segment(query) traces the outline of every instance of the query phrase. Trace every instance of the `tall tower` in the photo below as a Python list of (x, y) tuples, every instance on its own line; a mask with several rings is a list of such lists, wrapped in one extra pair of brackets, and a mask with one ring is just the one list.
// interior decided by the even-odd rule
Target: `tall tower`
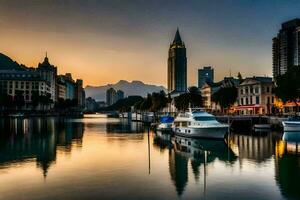
[(284, 74), (290, 66), (299, 66), (300, 64), (300, 19), (293, 19), (282, 24), (282, 26), (278, 33), (276, 37), (273, 38), (272, 52), (273, 54), (273, 77), (276, 78), (279, 76)]
[(168, 92), (186, 92), (187, 90), (187, 61), (185, 44), (184, 43), (181, 39), (178, 28), (177, 30), (173, 42), (170, 44), (168, 62)]

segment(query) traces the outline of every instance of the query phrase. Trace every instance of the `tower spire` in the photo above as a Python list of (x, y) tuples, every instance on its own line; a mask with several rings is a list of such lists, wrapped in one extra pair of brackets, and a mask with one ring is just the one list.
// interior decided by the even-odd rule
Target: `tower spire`
[(173, 44), (183, 44), (179, 31), (179, 30), (178, 26), (176, 32), (173, 42)]

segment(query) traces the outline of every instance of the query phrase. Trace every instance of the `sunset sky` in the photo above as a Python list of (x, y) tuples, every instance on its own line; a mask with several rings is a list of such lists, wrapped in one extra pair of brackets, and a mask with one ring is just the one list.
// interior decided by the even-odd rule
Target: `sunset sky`
[(296, 0), (282, 1), (277, 0), (263, 1), (245, 0), (241, 1), (217, 0), (200, 1), (174, 0), (154, 0), (150, 1), (138, 0), (42, 0), (0, 0), (0, 51), (15, 60), (28, 66), (35, 66), (42, 61), (47, 50), (50, 62), (58, 67), (58, 73), (71, 72), (75, 78), (82, 78), (85, 85), (101, 85), (109, 83), (114, 83), (121, 79), (128, 80), (139, 80), (148, 83), (166, 86), (168, 48), (178, 26), (187, 48), (188, 66), (188, 85), (195, 85), (197, 80), (197, 68), (207, 65), (212, 65), (215, 69), (216, 80), (220, 80), (224, 76), (229, 76), (230, 69), (233, 76), (240, 71), (243, 76), (262, 75), (272, 75), (272, 37), (276, 35), (282, 22), (293, 18), (300, 17), (300, 1)]

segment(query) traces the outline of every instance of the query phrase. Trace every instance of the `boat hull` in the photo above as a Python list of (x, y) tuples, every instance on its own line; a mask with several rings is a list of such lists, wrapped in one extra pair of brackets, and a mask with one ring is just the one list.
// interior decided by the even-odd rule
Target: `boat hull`
[(300, 122), (293, 122), (287, 121), (283, 121), (282, 124), (283, 124), (284, 132), (300, 132)]
[(179, 136), (195, 138), (216, 139), (218, 139), (223, 140), (225, 137), (228, 131), (228, 127), (213, 127), (211, 128), (175, 128), (174, 133)]

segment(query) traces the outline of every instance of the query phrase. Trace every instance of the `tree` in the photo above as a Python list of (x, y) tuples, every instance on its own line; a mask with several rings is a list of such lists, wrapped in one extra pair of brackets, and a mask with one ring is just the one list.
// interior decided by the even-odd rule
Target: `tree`
[(189, 88), (187, 93), (182, 94), (177, 97), (175, 97), (175, 105), (178, 110), (186, 110), (189, 106), (194, 107), (202, 107), (203, 105), (203, 100), (199, 90), (197, 87), (194, 86)]
[(230, 86), (232, 87), (222, 87), (212, 95), (212, 100), (220, 106), (222, 110), (230, 108), (236, 101), (238, 93), (237, 88), (234, 86)]
[(164, 91), (160, 91), (159, 93), (152, 93), (151, 98), (152, 102), (152, 106), (151, 106), (150, 110), (154, 112), (158, 111), (165, 107), (166, 107), (168, 100)]
[(300, 67), (298, 66), (291, 66), (293, 67), (289, 67), (286, 73), (278, 77), (277, 76), (276, 82), (275, 95), (281, 99), (284, 103), (289, 102), (294, 102), (296, 106), (296, 112), (298, 112), (299, 111), (297, 102), (300, 100)]

